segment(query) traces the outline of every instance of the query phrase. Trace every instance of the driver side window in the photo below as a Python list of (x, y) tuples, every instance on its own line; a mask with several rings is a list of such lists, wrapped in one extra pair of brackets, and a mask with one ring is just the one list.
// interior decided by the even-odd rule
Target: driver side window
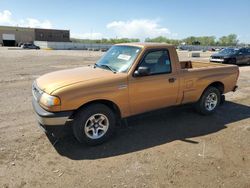
[(161, 74), (167, 73), (171, 73), (171, 63), (168, 51), (166, 50), (158, 50), (156, 51), (152, 51), (146, 54), (146, 55), (141, 63), (140, 67), (148, 67), (150, 70), (150, 75)]

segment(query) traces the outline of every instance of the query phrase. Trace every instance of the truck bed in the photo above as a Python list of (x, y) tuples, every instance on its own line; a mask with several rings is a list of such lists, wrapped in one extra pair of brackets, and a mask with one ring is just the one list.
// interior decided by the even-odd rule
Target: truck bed
[(206, 88), (206, 87), (212, 83), (217, 82), (221, 83), (223, 88), (223, 93), (226, 93), (234, 90), (238, 77), (239, 73), (238, 71), (238, 67), (234, 65), (228, 65), (216, 63), (204, 62), (184, 61), (180, 61), (180, 66), (182, 71), (181, 73), (182, 81), (181, 85), (183, 86), (183, 97), (181, 103), (183, 104), (191, 102), (198, 101), (202, 93)]
[(229, 66), (227, 65), (218, 63), (202, 62), (186, 61), (180, 61), (181, 67), (181, 69), (192, 69), (207, 68), (223, 67)]

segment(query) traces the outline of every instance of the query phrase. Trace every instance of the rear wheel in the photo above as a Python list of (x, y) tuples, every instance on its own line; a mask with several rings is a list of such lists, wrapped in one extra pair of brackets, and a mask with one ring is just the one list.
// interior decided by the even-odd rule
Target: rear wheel
[(104, 142), (110, 138), (113, 134), (115, 129), (116, 119), (116, 117), (114, 113), (110, 108), (105, 105), (101, 104), (93, 104), (81, 109), (76, 115), (73, 122), (73, 131), (74, 135), (79, 142), (82, 143), (86, 143), (90, 145), (95, 145), (100, 144)]
[(205, 115), (209, 115), (216, 111), (216, 110), (218, 106), (221, 102), (221, 94), (219, 90), (215, 87), (208, 87), (203, 93), (201, 97), (197, 103), (196, 105), (196, 109), (200, 114)]

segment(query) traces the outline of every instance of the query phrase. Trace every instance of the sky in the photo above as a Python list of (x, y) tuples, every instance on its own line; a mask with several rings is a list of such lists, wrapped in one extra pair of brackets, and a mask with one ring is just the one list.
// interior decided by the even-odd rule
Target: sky
[(181, 39), (190, 36), (214, 36), (219, 37), (233, 33), (238, 35), (240, 42), (250, 43), (250, 0), (204, 0), (200, 1), (196, 0), (98, 0), (85, 1), (83, 0), (73, 0), (69, 1), (61, 0), (0, 0), (0, 25), (5, 25), (44, 28), (65, 29), (70, 29), (71, 37), (96, 39), (105, 38), (120, 38), (124, 37), (133, 38), (139, 38), (142, 42), (146, 37), (154, 38), (152, 37), (163, 36), (175, 39)]

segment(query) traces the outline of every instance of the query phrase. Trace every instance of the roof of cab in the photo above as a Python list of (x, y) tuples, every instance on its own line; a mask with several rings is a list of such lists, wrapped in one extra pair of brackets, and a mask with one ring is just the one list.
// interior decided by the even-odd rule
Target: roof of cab
[(124, 46), (132, 46), (144, 48), (150, 48), (159, 47), (157, 48), (166, 47), (172, 46), (174, 45), (170, 45), (165, 43), (120, 43), (122, 44), (117, 44), (115, 45)]

